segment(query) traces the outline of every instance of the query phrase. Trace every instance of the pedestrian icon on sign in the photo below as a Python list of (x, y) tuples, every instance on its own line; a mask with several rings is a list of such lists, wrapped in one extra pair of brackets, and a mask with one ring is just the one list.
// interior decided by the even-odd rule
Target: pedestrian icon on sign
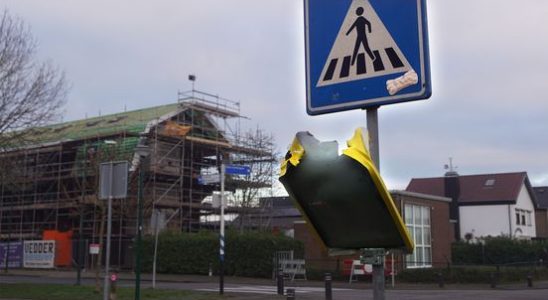
[(366, 28), (369, 33), (373, 32), (372, 31), (371, 24), (363, 15), (364, 11), (364, 7), (358, 7), (356, 10), (357, 19), (355, 21), (346, 33), (347, 37), (355, 28), (356, 32), (356, 38), (354, 50), (351, 61), (351, 64), (354, 65), (361, 45), (363, 45), (366, 52), (371, 59), (371, 60), (375, 60), (375, 56), (371, 50), (368, 43)]
[[(414, 70), (373, 7), (370, 2), (375, 0), (353, 0), (344, 17), (340, 15), (340, 28), (329, 53), (325, 60), (324, 67), (319, 75), (316, 87), (328, 86), (376, 77), (384, 77), (382, 88), (384, 94), (393, 95), (410, 84), (415, 84), (414, 75), (404, 80), (398, 80), (404, 73)], [(327, 96), (331, 102), (338, 101), (335, 97), (336, 93), (331, 93)]]

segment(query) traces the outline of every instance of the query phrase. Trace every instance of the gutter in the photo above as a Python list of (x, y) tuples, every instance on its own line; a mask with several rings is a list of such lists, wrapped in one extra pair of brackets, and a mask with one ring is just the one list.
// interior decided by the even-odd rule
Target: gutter
[(509, 237), (512, 238), (512, 224), (511, 217), (510, 204), (508, 204), (508, 213), (509, 229)]

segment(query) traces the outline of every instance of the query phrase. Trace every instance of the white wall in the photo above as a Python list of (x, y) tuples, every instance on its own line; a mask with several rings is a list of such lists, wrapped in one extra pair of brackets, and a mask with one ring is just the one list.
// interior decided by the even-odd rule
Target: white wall
[[(460, 233), (462, 240), (466, 233), (472, 233), (474, 237), (490, 236), (510, 235), (517, 238), (527, 238), (536, 237), (535, 217), (534, 204), (524, 184), (522, 184), (517, 201), (515, 205), (492, 205), (470, 206), (463, 206), (459, 207), (460, 217)], [(516, 208), (522, 210), (531, 212), (531, 225), (516, 225)]]
[[(480, 206), (463, 206), (459, 207), (460, 217), (460, 231), (461, 239), (464, 239), (465, 234), (472, 233), (474, 237), (479, 237), (491, 235), (492, 236), (509, 235), (509, 228), (508, 209), (509, 205), (482, 205)], [(513, 210), (511, 208), (511, 214), (513, 214)]]
[[(512, 236), (518, 238), (522, 237), (527, 238), (536, 237), (536, 232), (535, 211), (533, 201), (526, 188), (523, 183), (517, 201), (516, 205), (511, 205), (512, 212), (511, 217), (513, 229), (513, 233)], [(524, 210), (530, 212), (531, 218), (530, 225), (516, 225), (516, 209)], [(518, 232), (521, 231), (521, 233)]]

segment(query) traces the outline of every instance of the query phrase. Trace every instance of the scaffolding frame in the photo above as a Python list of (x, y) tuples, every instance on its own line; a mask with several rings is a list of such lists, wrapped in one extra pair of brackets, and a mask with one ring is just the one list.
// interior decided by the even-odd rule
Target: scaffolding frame
[[(272, 144), (255, 145), (249, 136), (241, 134), (240, 120), (246, 119), (240, 115), (240, 103), (193, 89), (189, 92), (178, 93), (178, 100), (174, 110), (149, 121), (145, 128), (139, 132), (125, 129), (78, 139), (60, 140), (10, 150), (0, 153), (1, 168), (0, 197), (0, 240), (17, 240), (40, 239), (44, 230), (72, 231), (75, 235), (80, 229), (80, 217), (82, 238), (89, 242), (100, 243), (101, 224), (104, 220), (104, 204), (98, 198), (98, 167), (101, 162), (112, 160), (128, 160), (131, 165), (128, 183), (128, 199), (113, 202), (113, 244), (118, 246), (112, 248), (118, 255), (113, 256), (113, 264), (132, 265), (131, 255), (127, 255), (136, 232), (138, 174), (141, 167), (144, 172), (144, 216), (151, 222), (145, 222), (144, 233), (153, 233), (159, 218), (164, 220), (173, 215), (169, 222), (160, 227), (178, 231), (192, 232), (202, 229), (216, 229), (210, 222), (204, 222), (202, 217), (216, 215), (218, 211), (207, 201), (218, 186), (201, 184), (197, 180), (202, 173), (220, 168), (221, 162), (232, 162), (254, 166), (261, 164), (270, 164), (273, 173), (275, 158)], [(135, 153), (135, 147), (145, 137), (152, 152), (146, 162)], [(100, 122), (123, 123), (125, 117), (121, 114), (88, 120), (87, 124), (91, 127)], [(237, 190), (242, 181), (227, 179), (227, 190)], [(44, 131), (64, 130), (70, 127), (70, 122), (55, 126)], [(244, 213), (246, 208), (231, 207), (226, 211), (233, 213)], [(272, 185), (262, 183), (257, 186), (271, 194)]]

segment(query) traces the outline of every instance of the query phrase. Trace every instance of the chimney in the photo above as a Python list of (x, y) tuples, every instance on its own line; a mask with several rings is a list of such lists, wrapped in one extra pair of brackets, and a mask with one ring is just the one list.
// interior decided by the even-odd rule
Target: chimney
[(455, 170), (451, 170), (446, 172), (444, 178), (444, 197), (451, 198), (450, 209), (450, 222), (454, 224), (454, 236), (456, 242), (460, 239), (460, 226), (459, 205), (458, 201), (460, 196), (460, 188), (459, 175)]

